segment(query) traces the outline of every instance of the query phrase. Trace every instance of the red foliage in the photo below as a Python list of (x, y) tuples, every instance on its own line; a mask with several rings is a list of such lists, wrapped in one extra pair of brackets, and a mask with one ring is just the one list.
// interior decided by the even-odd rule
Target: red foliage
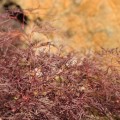
[[(34, 42), (27, 44), (26, 48), (22, 49), (20, 41), (19, 36), (24, 34), (19, 30), (10, 29), (5, 31), (0, 30), (0, 119), (5, 120), (93, 120), (100, 119), (98, 120), (106, 119), (115, 120), (120, 119), (120, 80), (120, 70), (113, 66), (111, 67), (104, 63), (108, 61), (104, 59), (106, 55), (113, 54), (116, 58), (120, 58), (120, 51), (115, 52), (115, 53), (103, 50), (103, 51), (98, 53), (94, 53), (94, 55), (88, 54), (83, 57), (78, 58), (73, 52), (63, 57), (60, 53), (58, 54), (54, 54), (42, 51), (39, 52), (39, 55), (35, 55), (34, 46)], [(118, 65), (120, 65), (120, 61), (116, 61)]]

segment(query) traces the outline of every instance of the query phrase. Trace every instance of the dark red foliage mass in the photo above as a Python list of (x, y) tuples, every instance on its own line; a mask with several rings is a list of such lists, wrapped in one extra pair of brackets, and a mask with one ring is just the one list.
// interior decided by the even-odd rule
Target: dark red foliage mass
[[(0, 33), (0, 120), (119, 120), (120, 118), (120, 60), (119, 62), (120, 55), (120, 51), (117, 49), (110, 51), (104, 49), (97, 53), (89, 54), (79, 57), (73, 53), (71, 53), (65, 56), (62, 56), (61, 53), (57, 54), (53, 54), (48, 52), (40, 51), (38, 55), (35, 54), (34, 47), (35, 43), (27, 44), (25, 48), (20, 47), (22, 43), (20, 41), (20, 36), (23, 35), (23, 30), (21, 33), (21, 29), (8, 29), (1, 26)], [(117, 67), (113, 65), (109, 66), (104, 56), (111, 54), (118, 58), (118, 62), (116, 59)], [(4, 24), (1, 22), (2, 26)]]

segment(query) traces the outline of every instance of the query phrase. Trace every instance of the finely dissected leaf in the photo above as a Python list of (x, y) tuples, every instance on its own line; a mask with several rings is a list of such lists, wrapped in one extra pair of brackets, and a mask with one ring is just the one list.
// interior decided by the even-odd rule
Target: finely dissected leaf
[[(51, 45), (50, 43), (32, 42), (30, 39), (31, 34), (27, 36), (25, 32), (18, 29), (19, 30), (13, 30), (13, 28), (9, 30), (5, 28), (6, 32), (0, 29), (0, 119), (5, 120), (96, 120), (100, 120), (104, 119), (109, 120), (113, 120), (120, 119), (120, 63), (118, 62), (120, 57), (120, 52), (118, 52), (118, 49), (110, 50), (105, 50), (97, 52), (93, 54), (85, 54), (79, 57), (74, 53), (68, 53), (68, 55), (62, 56), (61, 53), (57, 54), (54, 54), (50, 52), (41, 51), (36, 55), (35, 49), (38, 47), (38, 49), (43, 46)], [(22, 36), (26, 37), (27, 42), (20, 42)], [(45, 33), (50, 32), (50, 30), (54, 30), (49, 28), (49, 30), (44, 32), (43, 29), (41, 31)], [(2, 25), (4, 24), (2, 20)], [(40, 27), (38, 31), (40, 32)], [(25, 43), (25, 47), (23, 47)]]

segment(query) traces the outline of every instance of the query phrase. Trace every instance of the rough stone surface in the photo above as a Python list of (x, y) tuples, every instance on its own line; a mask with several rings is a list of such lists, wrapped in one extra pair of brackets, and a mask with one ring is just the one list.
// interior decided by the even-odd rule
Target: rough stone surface
[(76, 51), (82, 50), (85, 48), (92, 48), (97, 49), (101, 47), (111, 48), (120, 46), (120, 13), (119, 15), (120, 9), (120, 0), (12, 0), (14, 1), (18, 4), (24, 9), (35, 9), (30, 13), (28, 14), (29, 18), (33, 21), (34, 21), (39, 18), (39, 19), (43, 20), (50, 21), (54, 24), (54, 26), (60, 30), (62, 35), (61, 39), (56, 34), (57, 38), (56, 36), (53, 41), (58, 44), (61, 43), (65, 45), (68, 50), (68, 45), (71, 51), (72, 50), (78, 50)]

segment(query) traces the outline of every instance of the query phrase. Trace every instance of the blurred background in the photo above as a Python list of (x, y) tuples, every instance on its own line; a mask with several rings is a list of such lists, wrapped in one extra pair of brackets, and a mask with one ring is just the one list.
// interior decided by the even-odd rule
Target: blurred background
[[(27, 14), (25, 14), (27, 19), (26, 18), (26, 22), (25, 31), (29, 33), (30, 27), (33, 23), (38, 24), (45, 21), (45, 22), (49, 22), (59, 31), (58, 34), (50, 35), (48, 40), (59, 46), (59, 45), (63, 45), (66, 51), (72, 51), (70, 50), (80, 51), (86, 49), (90, 49), (97, 50), (101, 48), (101, 47), (108, 48), (115, 48), (120, 46), (120, 12), (119, 14), (120, 8), (120, 0), (0, 0), (0, 12), (2, 12), (7, 8), (19, 8), (24, 11), (24, 10), (28, 10)], [(39, 34), (34, 37), (39, 38)]]

